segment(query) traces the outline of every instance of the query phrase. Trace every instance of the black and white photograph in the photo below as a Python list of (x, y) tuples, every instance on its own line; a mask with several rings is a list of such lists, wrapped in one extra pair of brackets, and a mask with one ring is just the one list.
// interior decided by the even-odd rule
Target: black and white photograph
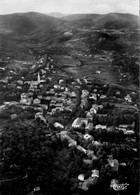
[(139, 128), (139, 111), (140, 91), (139, 87), (140, 51), (139, 0), (0, 0), (0, 195), (125, 195), (140, 195), (139, 160), (140, 149), (139, 142), (140, 135)]

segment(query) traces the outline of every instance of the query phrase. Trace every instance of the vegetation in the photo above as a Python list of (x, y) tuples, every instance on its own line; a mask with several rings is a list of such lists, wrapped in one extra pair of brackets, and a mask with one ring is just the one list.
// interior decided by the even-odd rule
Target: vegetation
[[(63, 141), (59, 138), (58, 133), (55, 133), (52, 127), (50, 128), (43, 124), (37, 122), (34, 124), (28, 124), (16, 122), (12, 126), (10, 125), (5, 128), (0, 138), (1, 148), (1, 152), (0, 154), (3, 160), (3, 167), (1, 171), (3, 179), (8, 171), (12, 175), (13, 181), (8, 183), (7, 187), (5, 189), (5, 182), (0, 185), (0, 189), (3, 194), (7, 194), (10, 190), (11, 194), (24, 194), (25, 188), (27, 191), (32, 188), (40, 185), (42, 192), (46, 192), (52, 194), (65, 194), (67, 193), (72, 194), (77, 191), (77, 187), (78, 183), (77, 176), (82, 173), (85, 173), (88, 177), (91, 169), (101, 169), (99, 182), (97, 186), (95, 186), (97, 192), (101, 192), (101, 186), (103, 185), (106, 193), (108, 193), (108, 183), (109, 179), (114, 175), (110, 172), (106, 166), (106, 155), (111, 154), (122, 162), (128, 159), (136, 156), (136, 153), (133, 151), (131, 146), (124, 144), (117, 144), (111, 143), (112, 138), (119, 139), (123, 139), (122, 134), (118, 134), (114, 132), (107, 133), (105, 130), (92, 133), (96, 140), (101, 139), (105, 141), (102, 147), (97, 147), (90, 145), (88, 146), (87, 142), (79, 141), (83, 147), (87, 147), (93, 150), (99, 157), (98, 162), (93, 162), (92, 166), (88, 166), (83, 163), (85, 156), (82, 152), (78, 151), (74, 146), (69, 148), (67, 140), (63, 140)], [(137, 163), (129, 160), (131, 162), (126, 171), (120, 169), (121, 173), (119, 176), (122, 180), (126, 175), (128, 183), (132, 183), (131, 188), (136, 185), (136, 188), (132, 190), (136, 191), (138, 186), (138, 181), (133, 181), (132, 175), (136, 174), (134, 170), (136, 169)], [(18, 188), (15, 188), (15, 185), (18, 185)], [(92, 194), (93, 188), (89, 194)], [(51, 132), (51, 136), (49, 135)], [(26, 179), (25, 174), (27, 177)]]

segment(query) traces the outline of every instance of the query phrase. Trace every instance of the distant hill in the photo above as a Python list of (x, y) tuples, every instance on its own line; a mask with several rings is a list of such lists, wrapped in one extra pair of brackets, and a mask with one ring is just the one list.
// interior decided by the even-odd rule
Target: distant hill
[(109, 14), (108, 14), (98, 17), (96, 21), (95, 27), (100, 28), (112, 29), (129, 28), (133, 28), (138, 27), (138, 16), (137, 16), (130, 14), (125, 14), (115, 13), (111, 13)]
[[(27, 13), (19, 13), (4, 15), (0, 15), (0, 33), (5, 34), (23, 35), (28, 36), (30, 35), (38, 37), (38, 34), (42, 34), (42, 36), (52, 31), (60, 31), (71, 30), (72, 27), (77, 28), (87, 28), (87, 30), (91, 28), (92, 27), (99, 29), (105, 28), (109, 29), (130, 28), (138, 27), (138, 16), (137, 16), (130, 14), (124, 14), (112, 13), (103, 15), (95, 14), (75, 14), (62, 17), (60, 17), (64, 14), (58, 13), (52, 13), (53, 17), (48, 15), (34, 12), (29, 12)], [(53, 16), (57, 16), (57, 18), (55, 17)]]
[(63, 19), (69, 21), (84, 20), (88, 20), (92, 19), (93, 20), (101, 16), (100, 14), (70, 14), (72, 15), (68, 15), (62, 18)]
[(60, 12), (52, 12), (50, 13), (46, 13), (46, 15), (58, 18), (60, 18), (64, 17), (68, 14), (64, 14)]
[(58, 19), (47, 15), (34, 12), (31, 12), (27, 13), (19, 13), (4, 15), (0, 15), (0, 33), (23, 35), (29, 35), (29, 34), (34, 32), (35, 31), (42, 30), (47, 28), (48, 32), (52, 27), (55, 27), (57, 22), (58, 22)]
[(5, 34), (14, 34), (12, 33), (19, 34), (27, 34), (33, 30), (34, 30), (35, 26), (35, 24), (27, 18), (19, 15), (14, 14), (11, 14), (7, 15), (1, 15), (0, 18), (0, 33)]
[[(81, 48), (88, 50), (90, 44), (93, 49), (99, 40), (98, 35), (90, 30), (96, 29), (100, 30), (107, 29), (113, 29), (138, 28), (138, 16), (130, 14), (126, 14), (112, 13), (103, 15), (95, 14), (74, 14), (66, 16), (60, 17), (62, 13), (52, 14), (54, 16), (47, 16), (49, 15), (33, 12), (29, 12), (27, 13), (17, 13), (4, 15), (0, 15), (0, 54), (3, 53), (11, 52), (15, 53), (16, 50), (25, 50), (32, 45), (40, 45), (41, 48), (42, 44), (45, 48), (57, 47), (59, 51), (61, 48), (74, 50), (78, 50)], [(69, 34), (72, 36), (67, 36)]]
[(99, 29), (103, 28), (110, 29), (130, 28), (132, 28), (138, 27), (138, 16), (137, 16), (130, 14), (111, 13), (110, 13), (108, 14), (101, 15), (99, 14), (77, 14), (69, 15), (62, 18), (65, 20), (71, 22), (72, 25), (76, 26), (77, 23), (78, 27), (93, 27)]

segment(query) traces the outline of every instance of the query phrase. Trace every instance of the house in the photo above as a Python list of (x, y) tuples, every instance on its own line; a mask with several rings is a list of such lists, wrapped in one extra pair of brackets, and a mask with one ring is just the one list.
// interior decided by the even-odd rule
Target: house
[(77, 187), (85, 191), (88, 191), (91, 186), (96, 184), (98, 180), (98, 177), (89, 177), (89, 178), (80, 183), (81, 184)]
[(65, 81), (62, 79), (61, 79), (59, 80), (59, 84), (61, 84)]
[(92, 83), (86, 79), (86, 77), (83, 78), (84, 81), (87, 85)]
[(93, 123), (89, 122), (85, 128), (87, 130), (93, 130)]
[(39, 83), (36, 81), (27, 81), (24, 83), (28, 83), (30, 86), (31, 87), (28, 89), (33, 90), (37, 89), (37, 87)]
[(93, 114), (91, 112), (87, 112), (86, 114), (86, 118), (91, 119), (92, 121), (93, 118)]
[(44, 109), (47, 110), (48, 110), (48, 105), (44, 104), (40, 104), (39, 106)]
[(57, 102), (58, 103), (62, 103), (63, 102), (63, 98), (55, 98)]
[(104, 108), (103, 107), (102, 105), (93, 104), (92, 107), (93, 108), (97, 110), (100, 108)]
[(93, 100), (97, 101), (97, 94), (93, 93), (92, 93), (90, 97), (89, 98), (89, 99), (93, 99)]
[(39, 107), (33, 107), (35, 111), (43, 113), (43, 108)]
[(60, 87), (61, 90), (65, 90), (65, 87)]
[(96, 141), (92, 141), (92, 144), (96, 146), (101, 146), (102, 145), (101, 142)]
[(86, 98), (89, 94), (90, 93), (86, 90), (82, 90), (82, 93), (81, 98)]
[(55, 122), (54, 125), (54, 127), (58, 128), (59, 126), (59, 128), (64, 129), (64, 126), (61, 124), (57, 122)]
[(54, 85), (54, 89), (60, 89), (61, 88), (60, 85)]
[(123, 133), (127, 135), (132, 135), (136, 133), (132, 130), (127, 130)]
[(65, 91), (66, 92), (70, 91), (69, 90), (66, 86)]
[(60, 134), (61, 139), (64, 140), (62, 139), (67, 139), (69, 144), (69, 148), (71, 146), (76, 146), (77, 145), (77, 141), (73, 140), (67, 133), (67, 131), (61, 131)]
[(77, 120), (76, 118), (72, 124), (72, 127), (75, 128), (79, 128), (83, 127), (83, 125), (87, 126), (88, 122), (88, 119), (86, 118), (79, 118), (78, 116)]
[(117, 159), (113, 159), (113, 156), (111, 155), (109, 155), (108, 161), (111, 168), (112, 173), (113, 172), (117, 172), (119, 168), (119, 163)]
[(40, 186), (35, 187), (34, 190), (33, 188), (34, 192), (39, 192), (40, 190)]
[(86, 149), (85, 149), (79, 145), (77, 145), (77, 149), (85, 153), (86, 155)]
[(76, 79), (77, 83), (81, 85), (83, 83), (79, 80), (81, 79)]
[(51, 97), (45, 97), (44, 99), (48, 101), (52, 100), (51, 99)]
[(24, 104), (29, 104), (30, 105), (31, 104), (33, 99), (29, 94), (30, 93), (23, 93), (21, 94), (21, 98), (20, 102)]
[(11, 116), (10, 114), (11, 120), (13, 120), (17, 119), (17, 114), (12, 114)]
[(87, 101), (87, 99), (83, 99), (82, 98), (80, 107), (82, 108), (86, 105)]
[(19, 85), (23, 85), (23, 81), (21, 80), (17, 80), (17, 82)]
[(119, 90), (118, 92), (117, 90), (116, 95), (120, 95), (121, 94)]
[[(51, 100), (50, 105), (51, 106), (56, 104), (56, 101), (55, 100)], [(52, 99), (49, 97), (46, 99), (48, 100)], [(49, 99), (49, 98), (50, 98), (50, 99)]]
[(117, 127), (115, 128), (122, 131), (125, 133), (128, 126), (127, 124), (121, 124)]
[(99, 129), (106, 129), (108, 127), (105, 125), (99, 125), (101, 124), (97, 125), (94, 127), (97, 129), (101, 128)]
[(46, 91), (46, 95), (50, 96), (54, 96), (55, 94), (54, 90), (52, 89), (49, 90), (51, 91)]
[(35, 114), (35, 119), (39, 118), (40, 120), (46, 123), (46, 119), (44, 117), (42, 112), (39, 112)]
[(71, 99), (67, 100), (67, 105), (71, 105), (72, 103)]
[(33, 104), (40, 104), (41, 102), (41, 100), (37, 98), (33, 100)]
[(97, 110), (95, 108), (91, 108), (90, 111), (91, 114), (94, 115), (92, 114), (97, 114)]
[(127, 94), (124, 99), (126, 100), (124, 101), (128, 101), (126, 102), (132, 103), (132, 100), (129, 94)]
[(32, 65), (32, 67), (30, 68), (35, 69), (36, 67), (36, 65)]
[(98, 71), (95, 72), (98, 74), (100, 74), (102, 72), (98, 70)]
[(73, 140), (72, 139), (69, 143), (69, 147), (76, 146), (77, 144), (77, 142)]
[(78, 176), (78, 180), (83, 181), (84, 181), (84, 176), (85, 175), (81, 174)]
[(71, 96), (72, 98), (76, 98), (76, 94), (73, 90), (73, 92), (71, 92)]
[(38, 95), (37, 97), (38, 99), (42, 99), (43, 98), (42, 95)]
[(93, 160), (96, 160), (98, 158), (94, 155), (94, 151), (92, 150), (87, 150), (86, 155), (87, 153), (87, 156)]
[(0, 80), (0, 83), (8, 83), (8, 77), (5, 78)]
[(63, 103), (56, 103), (55, 106), (58, 107), (63, 107)]
[(42, 68), (41, 72), (42, 74), (46, 74), (46, 70), (43, 70)]
[(20, 86), (16, 86), (18, 87), (16, 88), (21, 90), (23, 88)]
[(127, 124), (120, 124), (119, 127), (122, 128), (126, 129), (128, 126)]
[[(0, 111), (4, 110), (6, 106), (6, 105), (9, 105), (9, 104), (6, 104), (7, 102), (4, 102), (5, 105), (2, 105), (0, 106)], [(9, 102), (8, 103), (9, 103)]]
[(96, 93), (97, 91), (97, 89), (94, 89), (93, 92)]
[(90, 159), (83, 159), (83, 163), (90, 165), (94, 162)]
[(91, 177), (99, 177), (99, 170), (95, 170), (97, 169), (90, 171), (92, 172)]
[(94, 139), (91, 135), (87, 134), (85, 134), (84, 137), (85, 140), (90, 140)]
[(106, 97), (106, 95), (102, 95), (101, 94), (100, 99), (105, 99)]

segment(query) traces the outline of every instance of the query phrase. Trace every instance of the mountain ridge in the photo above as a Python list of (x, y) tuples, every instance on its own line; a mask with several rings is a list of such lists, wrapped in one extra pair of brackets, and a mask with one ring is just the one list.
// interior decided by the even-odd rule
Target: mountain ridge
[(136, 15), (128, 14), (112, 13), (106, 14), (100, 15), (102, 14), (74, 14), (62, 17), (63, 18), (58, 18), (44, 14), (36, 12), (28, 12), (26, 13), (17, 13), (2, 15), (0, 15), (0, 33), (6, 32), (10, 33), (23, 34), (29, 34), (36, 30), (37, 29), (41, 28), (41, 30), (48, 28), (48, 30), (51, 28), (57, 28), (65, 23), (67, 27), (71, 27), (74, 25), (78, 27), (78, 26), (80, 22), (80, 27), (85, 26), (86, 22), (88, 26), (92, 25), (98, 28), (121, 28), (126, 27), (124, 28), (131, 27), (129, 28), (137, 27), (138, 25), (138, 18)]
[(112, 13), (106, 14), (74, 14), (59, 18), (36, 12), (28, 12), (26, 13), (17, 13), (2, 15), (0, 15), (0, 34), (6, 35), (12, 37), (13, 36), (19, 39), (21, 38), (19, 37), (26, 37), (26, 39), (35, 40), (36, 44), (38, 42), (44, 42), (47, 44), (55, 42), (61, 40), (66, 40), (70, 38), (71, 39), (70, 37), (65, 37), (65, 32), (72, 32), (73, 36), (73, 39), (81, 38), (81, 36), (80, 32), (89, 31), (92, 29), (98, 30), (111, 29), (118, 30), (116, 29), (131, 28), (138, 28), (138, 16), (131, 14)]

